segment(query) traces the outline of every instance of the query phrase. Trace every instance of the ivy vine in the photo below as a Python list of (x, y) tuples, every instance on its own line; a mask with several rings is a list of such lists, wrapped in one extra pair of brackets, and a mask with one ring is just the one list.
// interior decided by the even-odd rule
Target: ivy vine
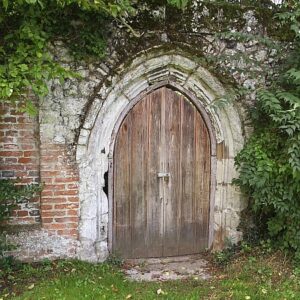
[[(20, 201), (28, 201), (37, 195), (38, 195), (42, 188), (42, 186), (38, 184), (30, 184), (24, 185), (20, 184), (19, 180), (11, 180), (1, 179), (0, 182), (0, 224), (3, 224), (3, 221), (7, 220), (10, 216), (12, 212)], [(7, 245), (5, 235), (2, 229), (0, 227), (0, 260), (3, 255), (5, 251), (10, 249), (10, 245)]]
[(291, 41), (292, 51), (282, 60), (279, 78), (272, 82), (268, 89), (261, 89), (257, 91), (257, 103), (251, 112), (254, 128), (254, 132), (242, 151), (236, 156), (236, 165), (240, 172), (239, 178), (235, 181), (251, 199), (251, 209), (260, 219), (262, 225), (266, 225), (269, 234), (278, 246), (295, 252), (297, 258), (300, 258), (300, 5), (298, 1), (285, 3), (291, 11), (277, 14), (275, 18), (281, 25), (290, 28), (289, 36), (293, 37)]

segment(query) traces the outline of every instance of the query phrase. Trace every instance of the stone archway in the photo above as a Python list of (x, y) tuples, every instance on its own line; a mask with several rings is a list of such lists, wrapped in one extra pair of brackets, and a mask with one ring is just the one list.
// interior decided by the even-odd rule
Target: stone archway
[(222, 247), (225, 237), (240, 239), (240, 234), (237, 230), (239, 219), (239, 213), (243, 207), (243, 203), (239, 191), (231, 185), (232, 178), (236, 176), (234, 165), (234, 157), (243, 145), (242, 127), (238, 112), (232, 103), (218, 109), (213, 103), (218, 98), (223, 96), (227, 93), (218, 80), (200, 65), (185, 55), (173, 53), (161, 53), (154, 49), (135, 58), (130, 65), (120, 67), (121, 72), (112, 78), (110, 86), (102, 86), (89, 111), (79, 137), (77, 152), (77, 159), (79, 166), (80, 179), (79, 190), (81, 205), (79, 230), (81, 246), (79, 252), (80, 258), (92, 261), (102, 261), (108, 256), (110, 246), (111, 235), (111, 208), (105, 186), (108, 171), (112, 156), (111, 150), (114, 139), (114, 130), (131, 101), (136, 101), (156, 85), (165, 85), (169, 84), (188, 96), (203, 112), (210, 126), (211, 135), (215, 141), (213, 156), (211, 204), (211, 227), (209, 241), (209, 245), (215, 248)]

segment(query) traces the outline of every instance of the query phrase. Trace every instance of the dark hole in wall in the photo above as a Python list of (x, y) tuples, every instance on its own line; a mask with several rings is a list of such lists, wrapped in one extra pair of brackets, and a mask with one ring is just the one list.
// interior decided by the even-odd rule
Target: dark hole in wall
[(104, 192), (107, 196), (108, 198), (108, 172), (107, 170), (104, 174), (104, 183), (103, 190)]

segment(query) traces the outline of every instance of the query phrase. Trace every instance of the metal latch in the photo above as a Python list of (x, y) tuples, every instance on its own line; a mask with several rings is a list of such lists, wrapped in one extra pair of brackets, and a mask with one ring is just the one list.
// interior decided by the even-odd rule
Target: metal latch
[(160, 179), (161, 178), (170, 177), (170, 173), (164, 172), (158, 172), (157, 175)]

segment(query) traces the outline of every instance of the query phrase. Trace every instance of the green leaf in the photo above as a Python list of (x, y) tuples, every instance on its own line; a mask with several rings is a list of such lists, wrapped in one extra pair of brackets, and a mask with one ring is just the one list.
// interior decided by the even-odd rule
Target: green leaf
[(7, 10), (9, 2), (9, 0), (2, 0), (2, 4), (4, 9)]
[(25, 0), (25, 2), (29, 4), (33, 4), (37, 3), (37, 0)]
[(167, 0), (167, 1), (169, 4), (174, 6), (178, 8), (179, 9), (183, 10), (187, 7), (189, 0)]
[(37, 107), (29, 100), (27, 101), (26, 101), (25, 105), (26, 106), (19, 110), (22, 112), (25, 112), (29, 114), (31, 116), (36, 116), (38, 112)]

